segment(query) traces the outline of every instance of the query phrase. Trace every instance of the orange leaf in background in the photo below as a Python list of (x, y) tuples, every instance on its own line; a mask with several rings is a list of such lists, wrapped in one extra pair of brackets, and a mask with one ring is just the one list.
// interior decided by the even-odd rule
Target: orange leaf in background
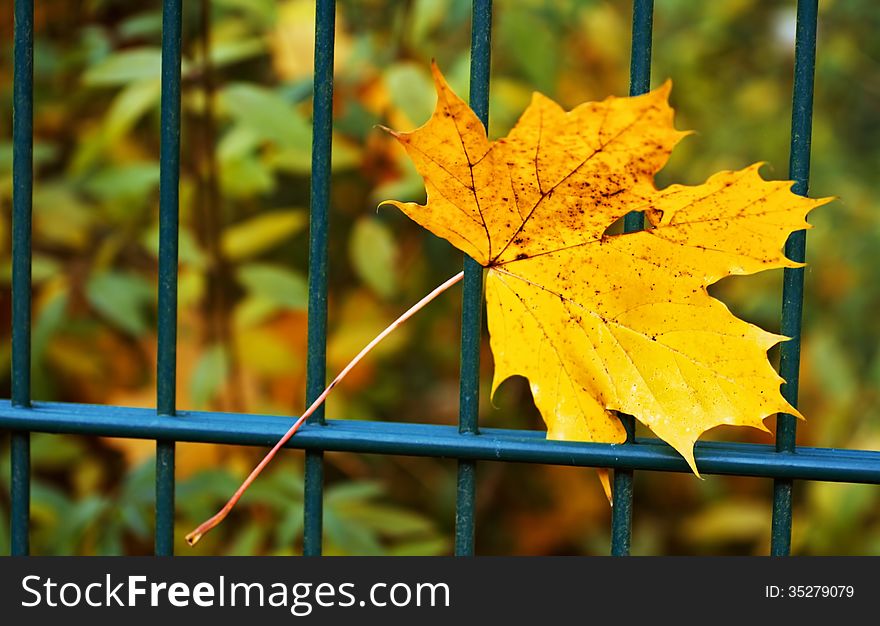
[[(782, 249), (789, 233), (810, 227), (804, 219), (810, 210), (831, 200), (803, 198), (790, 192), (791, 182), (763, 181), (756, 164), (741, 171), (717, 173), (702, 185), (655, 188), (652, 177), (664, 166), (674, 146), (686, 133), (675, 130), (668, 100), (670, 82), (645, 95), (586, 103), (568, 112), (538, 93), (508, 136), (490, 143), (478, 117), (453, 93), (435, 65), (433, 69), (438, 96), (436, 111), (425, 125), (411, 133), (392, 133), (404, 147), (426, 183), (428, 205), (388, 201), (433, 233), (444, 238), (488, 268), (486, 294), (491, 347), (495, 360), (494, 392), (508, 376), (526, 376), (551, 439), (617, 443), (625, 440), (625, 432), (615, 411), (633, 415), (681, 454), (697, 473), (692, 446), (704, 431), (722, 424), (748, 426), (766, 430), (762, 420), (777, 412), (800, 415), (780, 394), (781, 379), (767, 360), (767, 349), (785, 339), (734, 317), (723, 303), (708, 294), (707, 287), (725, 277), (799, 265), (784, 257)], [(646, 230), (630, 234), (606, 235), (608, 227), (631, 211), (643, 211), (648, 223)]]

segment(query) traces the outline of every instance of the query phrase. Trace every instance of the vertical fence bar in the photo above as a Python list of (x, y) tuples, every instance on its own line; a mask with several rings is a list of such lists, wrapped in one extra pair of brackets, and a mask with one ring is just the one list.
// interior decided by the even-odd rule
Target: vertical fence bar
[[(816, 47), (818, 0), (798, 0), (790, 155), (790, 177), (794, 182), (792, 189), (797, 194), (806, 196), (808, 192)], [(781, 333), (792, 339), (780, 345), (780, 374), (785, 380), (781, 393), (791, 405), (797, 407), (798, 393), (804, 278), (804, 268), (785, 268), (784, 274)], [(774, 493), (771, 536), (771, 555), (784, 556), (790, 553), (792, 517), (792, 481), (779, 479), (774, 482)], [(777, 418), (776, 451), (782, 453), (793, 453), (796, 443), (796, 417), (781, 413)], [(805, 262), (806, 230), (792, 233), (786, 244), (785, 251), (787, 257), (798, 262)]]
[[(178, 239), (180, 147), (182, 0), (164, 0), (162, 23), (160, 187), (159, 244), (158, 311), (157, 411), (160, 415), (176, 415), (176, 366)], [(174, 441), (158, 440), (156, 452), (156, 515), (155, 554), (161, 556), (173, 555), (175, 476), (175, 445)]]
[[(460, 380), (460, 400), (459, 433), (466, 435), (478, 435), (479, 380), (482, 310), (483, 270), (481, 264), (466, 256), (464, 263)], [(474, 0), (472, 10), (472, 29), (470, 83), (470, 106), (484, 125), (488, 128), (492, 4), (491, 0)], [(474, 461), (462, 460), (458, 464), (455, 529), (455, 555), (468, 556), (474, 554), (475, 518), (475, 491), (476, 466)]]
[(24, 556), (29, 554), (29, 524), (30, 502), (30, 436), (28, 432), (16, 432), (12, 432), (11, 447), (11, 536), (10, 555), (15, 556)]
[[(309, 297), (308, 314), (308, 343), (306, 405), (311, 404), (323, 391), (326, 384), (326, 368), (328, 229), (332, 144), (333, 75), (335, 31), (335, 0), (318, 0), (316, 4), (316, 26), (314, 72), (312, 165), (310, 199)], [(307, 556), (319, 556), (322, 550), (323, 494), (323, 451), (307, 451), (305, 457), (304, 531), (303, 554)], [(309, 419), (309, 423), (324, 424), (324, 408), (322, 404)]]
[[(14, 6), (13, 162), (12, 257), (12, 298), (11, 401), (14, 406), (29, 407), (31, 400), (31, 244), (33, 169), (33, 0), (16, 0)], [(11, 539), (10, 554), (15, 555), (27, 555), (29, 551), (30, 477), (30, 433), (17, 431), (11, 434)]]
[[(649, 92), (650, 86), (653, 16), (653, 0), (633, 0), (633, 15), (630, 76), (630, 95), (635, 96)], [(632, 530), (633, 470), (615, 470), (613, 488), (614, 505), (612, 511), (611, 552), (613, 556), (625, 556), (629, 554)], [(639, 213), (631, 213), (624, 218), (624, 232), (636, 232), (644, 227), (643, 215)], [(628, 443), (634, 442), (635, 422), (633, 416), (621, 415), (621, 420), (626, 430)]]

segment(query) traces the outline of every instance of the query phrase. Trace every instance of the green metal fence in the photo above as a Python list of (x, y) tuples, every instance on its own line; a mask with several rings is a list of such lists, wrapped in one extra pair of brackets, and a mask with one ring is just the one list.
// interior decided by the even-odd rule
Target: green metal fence
[[(156, 410), (31, 401), (30, 386), (33, 55), (33, 0), (15, 0), (12, 259), (12, 400), (0, 400), (0, 427), (11, 430), (11, 551), (14, 556), (29, 553), (30, 431), (156, 439), (156, 555), (173, 554), (175, 441), (187, 441), (259, 446), (272, 445), (290, 427), (292, 417), (175, 410), (182, 0), (163, 0), (159, 278), (158, 283), (158, 380)], [(621, 445), (547, 441), (541, 432), (478, 428), (479, 353), (482, 303), (482, 266), (464, 258), (459, 427), (425, 424), (326, 420), (321, 407), (287, 446), (305, 450), (304, 554), (320, 555), (322, 540), (323, 458), (324, 450), (458, 458), (455, 554), (474, 555), (476, 461), (521, 462), (614, 468), (614, 499), (611, 554), (628, 555), (631, 535), (633, 471), (638, 470), (690, 472), (686, 462), (667, 445), (655, 439), (634, 438), (634, 419), (623, 416), (630, 439)], [(703, 442), (696, 445), (695, 457), (702, 473), (765, 477), (774, 479), (771, 554), (786, 555), (790, 548), (793, 481), (797, 479), (880, 484), (880, 452), (795, 447), (795, 417), (779, 415), (775, 447), (755, 444)], [(311, 189), (307, 381), (308, 403), (322, 392), (326, 378), (327, 283), (335, 0), (317, 0), (314, 84), (314, 123)], [(818, 0), (798, 0), (790, 168), (795, 192), (806, 196), (808, 183)], [(802, 269), (785, 269), (781, 333), (795, 339), (782, 344), (780, 370), (785, 398), (796, 406), (804, 275)], [(470, 104), (484, 125), (488, 120), (492, 0), (473, 1)], [(653, 0), (634, 0), (630, 94), (646, 93), (650, 82)], [(795, 261), (805, 260), (805, 231), (792, 234), (785, 251)], [(627, 231), (642, 229), (641, 216), (627, 217)]]

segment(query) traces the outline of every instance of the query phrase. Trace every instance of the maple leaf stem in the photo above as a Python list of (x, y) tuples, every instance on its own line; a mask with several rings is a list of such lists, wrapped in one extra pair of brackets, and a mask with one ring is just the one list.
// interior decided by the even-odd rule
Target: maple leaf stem
[(400, 316), (366, 345), (340, 372), (255, 467), (223, 507), (213, 516), (202, 523), (185, 537), (188, 544), (193, 547), (204, 535), (223, 521), (249, 487), (284, 445), (299, 429), (302, 425), (326, 399), (334, 387), (379, 343), (416, 313), (441, 294), (463, 279), (464, 272), (460, 272), (436, 288)]

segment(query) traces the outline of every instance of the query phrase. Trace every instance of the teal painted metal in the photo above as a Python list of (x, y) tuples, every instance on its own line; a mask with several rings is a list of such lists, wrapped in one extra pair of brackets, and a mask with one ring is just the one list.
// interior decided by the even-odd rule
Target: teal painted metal
[[(459, 431), (462, 436), (475, 436), (479, 434), (478, 420), (479, 404), (479, 377), (483, 298), (483, 267), (471, 258), (465, 256), (462, 301)], [(470, 106), (484, 126), (488, 127), (491, 42), (492, 0), (474, 0), (472, 7), (471, 58), (470, 79)], [(458, 466), (456, 499), (455, 536), (455, 555), (460, 556), (474, 555), (476, 482), (476, 466), (472, 460), (460, 460)]]
[[(646, 93), (650, 90), (653, 26), (654, 0), (633, 0), (633, 17), (630, 72), (630, 95), (634, 96)], [(632, 217), (632, 230), (637, 230), (643, 227), (640, 214), (635, 214), (627, 217)], [(639, 223), (635, 223), (635, 217), (639, 217)]]
[(160, 165), (159, 253), (158, 286), (158, 327), (157, 410), (162, 415), (175, 415), (176, 379), (177, 298), (180, 146), (180, 137), (182, 14), (182, 0), (164, 0), (162, 24), (161, 108)]
[[(176, 413), (176, 368), (178, 237), (179, 203), (181, 80), (182, 0), (164, 0), (162, 22), (161, 111), (158, 300), (158, 315), (157, 414), (173, 417)], [(173, 555), (175, 445), (173, 439), (156, 440), (156, 511), (155, 554), (162, 556)]]
[[(326, 353), (328, 240), (332, 143), (333, 81), (335, 31), (335, 0), (319, 0), (316, 4), (316, 22), (313, 109), (313, 134), (310, 209), (308, 340), (306, 399), (308, 405), (322, 393), (326, 385)], [(304, 555), (320, 556), (322, 549), (323, 475), (323, 452), (312, 451), (305, 456)], [(308, 419), (311, 424), (324, 424), (324, 407), (322, 406)]]
[[(613, 491), (613, 501), (611, 521), (611, 556), (628, 556), (630, 552), (632, 531), (633, 495), (633, 485), (634, 473), (632, 468), (625, 467), (615, 469), (612, 487)], [(624, 445), (635, 445), (635, 421), (632, 416), (621, 414), (620, 418), (627, 433), (627, 441)]]
[(10, 555), (15, 556), (29, 555), (30, 474), (30, 433), (17, 431), (12, 433), (11, 444), (11, 462), (12, 468), (10, 485), (11, 501), (11, 536)]
[(175, 483), (175, 455), (176, 443), (172, 440), (156, 440), (156, 458), (155, 495), (156, 499), (155, 514), (155, 523), (154, 552), (156, 556), (172, 556), (174, 552)]
[(476, 485), (476, 461), (468, 459), (459, 459), (457, 469), (456, 497), (455, 530), (454, 552), (455, 556), (473, 556), (475, 549), (475, 507)]
[[(631, 50), (630, 81), (630, 96), (646, 93), (650, 90), (651, 60), (653, 23), (653, 0), (633, 0), (633, 20)], [(629, 555), (632, 531), (633, 475), (632, 469), (621, 469), (614, 472), (611, 541), (611, 554), (615, 556)], [(624, 232), (633, 232), (643, 229), (644, 222), (642, 213), (631, 213), (624, 218)], [(627, 444), (633, 443), (635, 436), (635, 419), (629, 415), (619, 415), (627, 433)]]
[[(793, 192), (807, 196), (810, 167), (810, 156), (818, 10), (818, 0), (798, 0), (797, 17), (789, 177), (794, 181)], [(780, 345), (780, 374), (786, 381), (782, 387), (783, 397), (797, 408), (804, 281), (804, 268), (786, 268), (784, 272), (781, 334), (793, 339)], [(771, 530), (771, 555), (784, 556), (790, 553), (792, 514), (792, 484), (790, 480), (778, 480), (774, 485), (774, 497)], [(796, 443), (796, 417), (780, 413), (777, 419), (776, 448), (780, 454), (794, 454)], [(785, 248), (786, 256), (795, 261), (805, 262), (806, 231), (800, 231), (790, 235)]]
[[(485, 461), (539, 463), (571, 466), (621, 468), (687, 473), (691, 471), (684, 459), (670, 447), (657, 439), (637, 438), (635, 445), (566, 442), (547, 440), (545, 432), (488, 428), (482, 428), (478, 436), (460, 434), (457, 426), (349, 420), (327, 420), (326, 425), (306, 424), (287, 444), (287, 448), (378, 454), (437, 457)], [(148, 439), (162, 438), (171, 440), (271, 447), (290, 426), (292, 417), (179, 410), (177, 416), (161, 416), (150, 410), (112, 406), (35, 402), (32, 408), (15, 407), (7, 400), (0, 400), (0, 428), (46, 432)], [(695, 449), (695, 457), (703, 475), (716, 474), (874, 484), (880, 484), (880, 451), (870, 451), (799, 447), (796, 454), (778, 454), (772, 445), (711, 442), (699, 442)]]
[(323, 458), (323, 449), (306, 450), (304, 464), (304, 517), (303, 556), (321, 556), (322, 550), (323, 500), (324, 467)]
[(12, 283), (12, 370), (11, 389), (12, 401), (19, 406), (30, 405), (31, 351), (31, 237), (32, 229), (33, 149), (33, 0), (15, 0), (14, 47), (13, 142)]
[[(12, 251), (12, 305), (11, 388), (12, 404), (27, 408), (31, 401), (31, 249), (33, 170), (33, 0), (15, 0), (14, 13), (13, 166)], [(12, 508), (10, 553), (14, 555), (26, 555), (29, 551), (30, 479), (30, 437), (28, 432), (13, 432), (11, 444), (11, 502)]]

